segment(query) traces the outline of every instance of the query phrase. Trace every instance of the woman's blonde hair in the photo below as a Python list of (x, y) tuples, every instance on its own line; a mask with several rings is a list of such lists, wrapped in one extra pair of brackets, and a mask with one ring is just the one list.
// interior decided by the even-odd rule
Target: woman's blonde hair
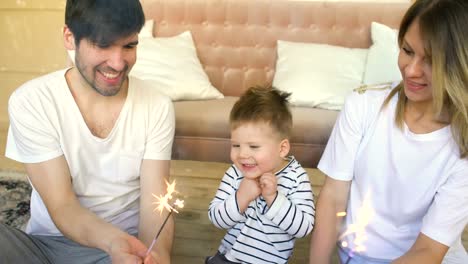
[[(447, 111), (449, 115), (452, 134), (459, 148), (461, 158), (467, 158), (468, 154), (468, 32), (468, 0), (416, 0), (406, 13), (402, 20), (398, 36), (399, 45), (401, 46), (405, 35), (409, 27), (415, 20), (419, 20), (420, 31), (423, 38), (426, 56), (432, 64), (432, 88), (434, 115), (439, 118), (443, 111)], [(388, 104), (392, 97), (398, 94), (398, 100), (396, 110), (396, 123), (402, 129), (404, 121), (404, 113), (407, 100), (402, 83), (394, 88), (384, 102), (384, 107)]]

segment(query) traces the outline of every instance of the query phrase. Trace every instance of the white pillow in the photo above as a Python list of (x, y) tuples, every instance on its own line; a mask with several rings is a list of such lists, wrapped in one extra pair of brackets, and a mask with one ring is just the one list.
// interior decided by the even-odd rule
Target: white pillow
[(387, 26), (376, 22), (372, 22), (371, 27), (371, 32), (372, 46), (370, 47), (365, 71), (363, 79), (363, 84), (378, 84), (396, 81), (400, 81), (402, 78), (398, 65), (399, 46), (398, 45), (398, 31)]
[(323, 108), (326, 109), (339, 110), (343, 105), (346, 95), (361, 84), (365, 66), (368, 49), (354, 49), (336, 46), (321, 44), (289, 42), (285, 41), (278, 41), (278, 57), (276, 65), (276, 70), (273, 81), (273, 86), (281, 90), (292, 93), (290, 100), (291, 105)]
[[(173, 100), (194, 100), (217, 99), (225, 97), (216, 88), (212, 86), (197, 56), (195, 46), (189, 30), (177, 36), (165, 38), (152, 38), (153, 24), (153, 20), (147, 20), (139, 35), (139, 43), (137, 49), (137, 60), (130, 73), (130, 75), (146, 81), (147, 84), (150, 85)], [(70, 58), (74, 61), (74, 51), (68, 51)]]
[(190, 100), (217, 99), (225, 97), (216, 88), (212, 86), (197, 56), (196, 49), (190, 32), (187, 31), (177, 36), (165, 38), (152, 38), (153, 24), (152, 20), (146, 22), (139, 36), (139, 42), (137, 50), (137, 61), (129, 74), (141, 79), (151, 81), (154, 88), (167, 95), (173, 100)]

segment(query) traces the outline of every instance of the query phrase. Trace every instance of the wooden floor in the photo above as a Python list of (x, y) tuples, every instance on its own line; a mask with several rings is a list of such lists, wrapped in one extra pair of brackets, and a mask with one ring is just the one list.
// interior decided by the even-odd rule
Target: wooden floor
[[(208, 162), (182, 161), (171, 161), (171, 180), (176, 179), (176, 189), (179, 193), (178, 195), (185, 200), (185, 208), (175, 215), (176, 227), (175, 238), (172, 255), (172, 263), (177, 264), (189, 264), (204, 263), (204, 258), (215, 253), (226, 231), (215, 228), (208, 219), (207, 213), (208, 205), (214, 196), (220, 181), (225, 171), (231, 164)], [(310, 236), (297, 240), (292, 259), (290, 263), (299, 263), (303, 264), (308, 263), (308, 251)], [(24, 177), (24, 170), (21, 164), (5, 159), (3, 155), (0, 158), (0, 176), (6, 173), (11, 176)], [(316, 196), (319, 192), (324, 180), (324, 176), (316, 169), (306, 169), (310, 177), (314, 193)], [(466, 248), (468, 248), (468, 227), (463, 234), (463, 242)], [(0, 147), (4, 149), (4, 142), (0, 142)], [(335, 257), (333, 263), (338, 263)]]

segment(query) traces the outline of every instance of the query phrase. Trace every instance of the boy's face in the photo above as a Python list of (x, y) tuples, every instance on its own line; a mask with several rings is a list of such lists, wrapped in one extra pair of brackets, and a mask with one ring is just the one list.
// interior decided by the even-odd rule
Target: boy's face
[(282, 167), (285, 157), (289, 150), (289, 143), (287, 139), (281, 139), (279, 134), (268, 124), (264, 122), (260, 122), (254, 123), (250, 122), (241, 125), (231, 131), (231, 159), (238, 169), (239, 168), (242, 172), (244, 177), (252, 179), (256, 178), (267, 172), (275, 173)]
[(118, 94), (127, 79), (128, 74), (136, 61), (136, 47), (138, 43), (138, 34), (136, 34), (122, 38), (107, 46), (100, 45), (99, 43), (92, 43), (86, 39), (80, 40), (79, 46), (76, 47), (75, 64), (84, 81), (98, 93), (105, 96), (112, 96)]

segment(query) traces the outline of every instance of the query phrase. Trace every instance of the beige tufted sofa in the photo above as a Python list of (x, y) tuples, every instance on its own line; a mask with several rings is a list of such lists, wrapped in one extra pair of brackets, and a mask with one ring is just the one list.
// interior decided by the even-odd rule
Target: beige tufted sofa
[[(152, 18), (155, 22), (153, 35), (157, 37), (173, 36), (190, 29), (196, 45), (198, 56), (212, 84), (225, 95), (225, 99), (198, 101), (185, 101), (175, 102), (176, 120), (176, 128), (173, 159), (206, 161), (229, 162), (230, 132), (228, 121), (229, 112), (236, 99), (249, 87), (254, 85), (271, 84), (275, 73), (276, 51), (276, 40), (321, 43), (357, 48), (367, 48), (371, 45), (370, 26), (373, 20), (397, 29), (402, 16), (408, 7), (409, 3), (341, 2), (281, 0), (142, 0), (147, 20)], [(294, 123), (292, 142), (292, 154), (306, 167), (316, 167), (337, 116), (337, 111), (303, 107), (292, 107)]]

